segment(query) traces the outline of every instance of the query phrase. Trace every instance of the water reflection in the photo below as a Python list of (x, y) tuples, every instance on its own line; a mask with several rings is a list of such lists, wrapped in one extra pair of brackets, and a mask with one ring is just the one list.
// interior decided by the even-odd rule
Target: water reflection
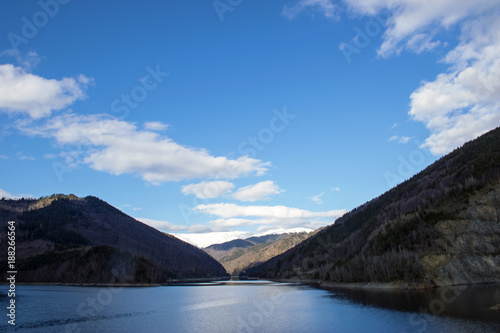
[(416, 290), (387, 290), (365, 289), (330, 288), (332, 293), (329, 297), (351, 301), (353, 303), (365, 306), (371, 306), (401, 311), (406, 311), (449, 316), (494, 322), (500, 322), (500, 312), (490, 309), (495, 305), (500, 304), (500, 284), (494, 285), (485, 285), (442, 287), (434, 289)]
[[(256, 333), (303, 332), (392, 332), (397, 333), (420, 332), (461, 332), (500, 333), (500, 313), (486, 308), (499, 302), (500, 286), (482, 286), (448, 290), (400, 291), (351, 290), (343, 289), (328, 291), (297, 284), (266, 281), (222, 281), (218, 282), (159, 287), (106, 288), (59, 286), (19, 286), (16, 304), (17, 314), (15, 330), (4, 322), (0, 324), (0, 331), (37, 332), (230, 332)], [(445, 304), (444, 315), (436, 316), (429, 310), (422, 312), (426, 308), (439, 305), (439, 301)], [(0, 307), (5, 308), (8, 299), (0, 296)]]

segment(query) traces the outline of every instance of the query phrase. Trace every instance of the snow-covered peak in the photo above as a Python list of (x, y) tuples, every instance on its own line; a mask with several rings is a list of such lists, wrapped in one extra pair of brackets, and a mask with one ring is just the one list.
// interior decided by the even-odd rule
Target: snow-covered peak
[(255, 236), (257, 237), (262, 236), (273, 234), (295, 233), (306, 232), (310, 232), (314, 229), (304, 228), (299, 228), (285, 229), (281, 228), (266, 231), (261, 233), (239, 231), (221, 232), (199, 233), (183, 234), (172, 234), (176, 237), (200, 248), (204, 248), (214, 244), (219, 244), (227, 242), (232, 240), (239, 239), (244, 239)]

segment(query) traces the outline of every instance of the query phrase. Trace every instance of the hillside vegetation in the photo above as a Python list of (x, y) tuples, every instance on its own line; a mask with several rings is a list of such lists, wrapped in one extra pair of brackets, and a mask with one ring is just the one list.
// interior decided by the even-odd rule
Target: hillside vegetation
[[(223, 277), (227, 274), (220, 264), (201, 250), (172, 236), (166, 235), (132, 218), (96, 197), (79, 198), (73, 195), (54, 195), (38, 199), (0, 200), (0, 226), (3, 235), (7, 235), (7, 221), (16, 221), (16, 257), (19, 282), (58, 283), (108, 283), (113, 282), (136, 283), (164, 283), (173, 279)], [(6, 241), (2, 239), (0, 251), (7, 253)], [(7, 261), (0, 261), (3, 275), (7, 271), (6, 267)]]
[(418, 284), (429, 286), (477, 283), (500, 282), (500, 129), (497, 128), (445, 156), (407, 181), (346, 214), (329, 227), (290, 250), (248, 271), (251, 276), (267, 278), (315, 280), (322, 282), (392, 282)]
[(282, 253), (288, 250), (308, 238), (312, 233), (300, 232), (302, 233), (284, 234), (275, 234), (257, 237), (253, 237), (245, 239), (239, 239), (220, 244), (212, 245), (204, 249), (209, 254), (219, 261), (230, 274), (237, 277), (241, 272)]

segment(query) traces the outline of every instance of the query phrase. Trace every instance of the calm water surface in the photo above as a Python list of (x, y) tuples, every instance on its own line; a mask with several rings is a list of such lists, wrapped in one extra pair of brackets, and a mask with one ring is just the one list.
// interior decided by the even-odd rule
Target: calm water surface
[[(500, 313), (487, 308), (500, 302), (500, 286), (488, 286), (413, 292), (352, 291), (340, 290), (327, 291), (301, 285), (277, 283), (266, 281), (229, 281), (225, 282), (179, 286), (140, 288), (103, 288), (60, 286), (17, 286), (16, 301), (16, 331), (31, 332), (247, 332), (424, 332), (500, 332)], [(6, 309), (7, 299), (4, 286), (0, 301), (4, 310), (0, 331), (15, 331), (7, 323)]]

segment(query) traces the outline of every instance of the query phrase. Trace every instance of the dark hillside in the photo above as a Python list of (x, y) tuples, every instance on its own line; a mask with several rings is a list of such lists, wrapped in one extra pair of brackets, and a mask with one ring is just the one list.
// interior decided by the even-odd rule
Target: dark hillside
[[(0, 200), (0, 222), (3, 235), (7, 234), (7, 222), (11, 220), (16, 221), (16, 250), (19, 282), (44, 282), (105, 283), (116, 278), (116, 272), (120, 272), (119, 281), (128, 282), (160, 283), (173, 279), (213, 277), (226, 275), (224, 268), (206, 253), (191, 245), (139, 222), (101, 200), (95, 197), (78, 198), (72, 195), (54, 195), (36, 200)], [(6, 252), (6, 238), (3, 237), (0, 246), (2, 251)], [(2, 267), (7, 264), (3, 260)]]
[(410, 179), (341, 217), (334, 224), (290, 250), (249, 271), (252, 276), (271, 278), (313, 279), (321, 281), (344, 282), (406, 282), (440, 285), (470, 283), (500, 282), (500, 129), (497, 128), (445, 156)]

